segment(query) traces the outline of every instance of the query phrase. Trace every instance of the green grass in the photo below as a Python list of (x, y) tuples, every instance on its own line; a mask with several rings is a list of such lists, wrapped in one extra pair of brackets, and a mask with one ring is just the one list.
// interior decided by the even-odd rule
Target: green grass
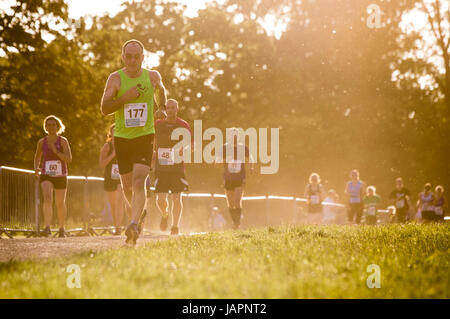
[[(409, 225), (365, 226), (309, 226), (268, 228), (242, 231), (217, 233), (172, 239), (148, 244), (137, 248), (122, 248), (94, 254), (88, 253), (45, 261), (11, 262), (0, 264), (0, 298), (7, 298), (450, 298), (450, 282), (449, 225)], [(78, 264), (81, 268), (81, 288), (68, 289), (65, 282), (70, 274), (64, 271), (69, 264)], [(366, 281), (369, 274), (366, 270), (369, 264), (378, 264), (381, 270), (381, 288), (367, 289)]]

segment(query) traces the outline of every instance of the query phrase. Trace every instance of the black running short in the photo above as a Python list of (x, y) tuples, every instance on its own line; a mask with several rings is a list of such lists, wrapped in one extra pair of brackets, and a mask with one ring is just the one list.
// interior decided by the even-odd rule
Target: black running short
[(226, 190), (233, 191), (238, 187), (241, 187), (245, 186), (245, 180), (225, 180), (224, 185), (224, 187)]
[(55, 190), (56, 189), (66, 189), (67, 187), (67, 177), (65, 176), (54, 177), (47, 175), (45, 175), (41, 174), (39, 178), (39, 183), (41, 183), (45, 181), (47, 181), (51, 182)]
[(422, 211), (422, 219), (426, 221), (436, 221), (436, 222), (441, 220), (442, 218), (441, 216), (435, 213), (435, 211)]
[(310, 213), (314, 213), (312, 214), (318, 213), (322, 213), (323, 209), (323, 208), (322, 204), (311, 204), (307, 206), (309, 207), (308, 208), (307, 212)]
[(114, 137), (114, 142), (119, 172), (122, 175), (132, 172), (133, 168), (133, 164), (142, 164), (150, 167), (152, 159), (154, 134), (146, 135), (132, 139), (121, 138), (119, 137)]
[(189, 188), (188, 187), (188, 183), (183, 173), (161, 172), (156, 172), (155, 177), (155, 193), (167, 193), (171, 190), (171, 193), (175, 193), (188, 192)]
[(120, 180), (106, 179), (104, 179), (104, 191), (111, 192), (113, 192), (117, 190), (117, 186), (121, 184)]

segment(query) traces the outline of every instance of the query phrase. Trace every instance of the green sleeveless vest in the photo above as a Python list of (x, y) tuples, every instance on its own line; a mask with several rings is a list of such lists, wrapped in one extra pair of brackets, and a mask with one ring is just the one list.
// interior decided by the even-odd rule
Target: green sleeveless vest
[(115, 113), (115, 125), (114, 136), (124, 138), (131, 139), (155, 133), (154, 124), (153, 108), (154, 100), (154, 89), (149, 76), (149, 71), (143, 68), (141, 74), (138, 78), (129, 78), (122, 69), (118, 71), (120, 76), (121, 84), (119, 92), (117, 94), (116, 98), (121, 97), (130, 87), (137, 86), (140, 93), (139, 97), (130, 101), (126, 104), (120, 107)]

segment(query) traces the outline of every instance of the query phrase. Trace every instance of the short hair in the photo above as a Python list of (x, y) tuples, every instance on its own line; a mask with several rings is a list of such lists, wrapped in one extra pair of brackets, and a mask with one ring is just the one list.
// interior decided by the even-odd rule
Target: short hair
[(439, 189), (443, 194), (444, 190), (444, 187), (442, 185), (438, 185), (437, 187), (436, 185), (435, 192), (438, 192)]
[(399, 178), (396, 178), (396, 182), (402, 182), (403, 184), (403, 179), (401, 177), (397, 177)]
[(170, 101), (175, 102), (175, 103), (178, 109), (178, 106), (179, 108), (178, 101), (176, 100), (171, 98), (166, 101), (166, 106), (169, 102)]
[(127, 41), (123, 44), (122, 49), (122, 54), (124, 54), (125, 49), (127, 45), (131, 43), (135, 43), (139, 45), (141, 48), (143, 54), (144, 52), (144, 45), (139, 40), (135, 39), (132, 39)]
[(317, 178), (317, 183), (320, 183), (320, 177), (318, 173), (312, 173), (309, 178), (309, 183), (312, 183), (312, 179), (315, 175)]
[(58, 125), (59, 129), (57, 133), (58, 134), (60, 134), (64, 132), (65, 131), (65, 127), (61, 120), (62, 119), (60, 119), (54, 115), (50, 115), (46, 117), (43, 122), (43, 128), (46, 134), (47, 133), (48, 135), (48, 132), (46, 128), (46, 125), (48, 120), (52, 120), (56, 121), (57, 125)]
[(376, 193), (376, 187), (374, 186), (368, 186), (367, 188), (367, 192), (368, 194), (369, 190), (372, 190), (375, 195)]
[(426, 183), (424, 187), (426, 189), (427, 189), (431, 190), (432, 188), (432, 187), (431, 183)]

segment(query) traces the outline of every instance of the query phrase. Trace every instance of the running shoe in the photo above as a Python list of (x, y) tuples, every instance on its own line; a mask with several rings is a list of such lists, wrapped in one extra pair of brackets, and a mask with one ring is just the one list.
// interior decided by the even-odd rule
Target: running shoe
[(168, 213), (164, 213), (161, 218), (160, 226), (160, 230), (162, 231), (166, 231), (168, 227), (168, 221), (169, 215)]
[(129, 225), (125, 232), (125, 234), (127, 237), (126, 242), (127, 244), (131, 243), (131, 244), (135, 245), (139, 234), (137, 226), (137, 224), (133, 223)]
[(45, 227), (45, 228), (41, 233), (40, 231), (40, 236), (43, 237), (47, 237), (51, 236), (51, 232), (50, 227)]
[(61, 238), (62, 238), (66, 237), (65, 230), (64, 228), (60, 228), (58, 233), (58, 237)]
[(178, 235), (179, 233), (179, 228), (177, 226), (173, 226), (171, 229), (171, 235)]

